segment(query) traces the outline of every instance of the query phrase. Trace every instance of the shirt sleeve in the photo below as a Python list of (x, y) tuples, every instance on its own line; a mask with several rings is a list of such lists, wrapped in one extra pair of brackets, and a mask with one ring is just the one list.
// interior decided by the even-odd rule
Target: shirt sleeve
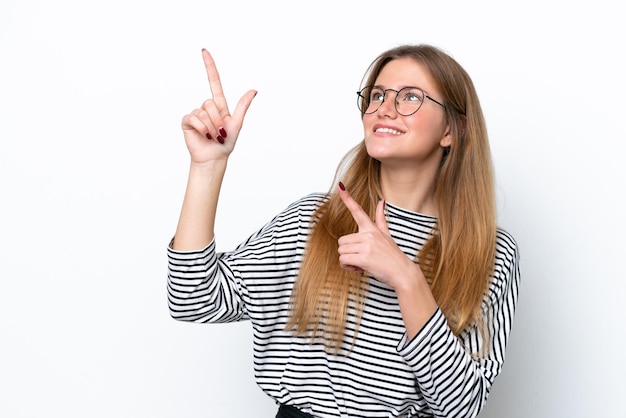
[(176, 251), (169, 245), (167, 250), (168, 256), (168, 275), (167, 286), (169, 311), (172, 317), (177, 320), (195, 322), (230, 322), (247, 319), (245, 308), (242, 298), (243, 289), (226, 264), (219, 262), (214, 239), (208, 246), (198, 251)]
[(248, 309), (251, 299), (248, 291), (249, 281), (257, 281), (265, 277), (270, 277), (277, 283), (297, 268), (289, 268), (285, 266), (296, 266), (304, 250), (304, 246), (311, 216), (324, 198), (323, 194), (310, 194), (292, 204), (230, 252), (216, 252), (216, 244), (214, 239), (207, 247), (197, 251), (177, 251), (173, 249), (171, 241), (167, 249), (168, 263), (167, 289), (169, 310), (172, 317), (180, 321), (222, 323), (250, 319)]
[(409, 341), (406, 334), (398, 346), (398, 351), (414, 371), (419, 388), (435, 417), (476, 417), (485, 405), (489, 393), (496, 377), (500, 372), (504, 362), (505, 351), (517, 302), (520, 280), (519, 255), (516, 243), (506, 232), (499, 230), (496, 263), (488, 294), (482, 305), (482, 323), (478, 326), (474, 326), (463, 332), (457, 337), (452, 332), (443, 313), (438, 309), (415, 337)]

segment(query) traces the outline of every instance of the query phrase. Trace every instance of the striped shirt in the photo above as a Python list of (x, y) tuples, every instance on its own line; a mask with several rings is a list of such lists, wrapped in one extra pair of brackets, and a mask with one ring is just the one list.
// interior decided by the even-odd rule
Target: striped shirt
[[(346, 328), (346, 349), (336, 355), (324, 348), (324, 343), (284, 331), (289, 313), (290, 297), (302, 260), (314, 212), (326, 198), (324, 194), (310, 194), (295, 202), (232, 251), (217, 254), (214, 241), (200, 251), (178, 251), (168, 248), (168, 298), (170, 313), (176, 320), (212, 323), (250, 320), (252, 324), (255, 378), (260, 388), (278, 403), (291, 405), (316, 417), (474, 417), (479, 413), (502, 366), (517, 299), (519, 282), (518, 251), (514, 238), (498, 228), (495, 266), (489, 290), (482, 304), (485, 333), (474, 327), (467, 329), (458, 337), (453, 334), (439, 308), (414, 338), (408, 339), (395, 292), (383, 283), (371, 278), (360, 326), (356, 333), (354, 311), (349, 312)], [(402, 251), (412, 259), (429, 237), (436, 221), (434, 217), (407, 211), (387, 203), (387, 218), (390, 233)]]

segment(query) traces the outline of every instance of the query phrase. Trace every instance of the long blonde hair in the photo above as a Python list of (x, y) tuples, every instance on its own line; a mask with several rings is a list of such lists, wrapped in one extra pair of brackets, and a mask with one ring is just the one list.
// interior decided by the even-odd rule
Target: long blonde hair
[[(435, 198), (438, 209), (438, 218), (432, 235), (415, 258), (427, 279), (435, 299), (455, 334), (476, 323), (481, 314), (481, 303), (488, 288), (495, 258), (496, 216), (493, 170), (486, 127), (479, 101), (472, 81), (464, 69), (451, 57), (439, 49), (428, 45), (407, 45), (394, 48), (381, 54), (370, 66), (364, 78), (366, 85), (372, 85), (385, 65), (397, 58), (410, 57), (428, 70), (442, 95), (446, 118), (452, 139), (451, 146), (445, 150), (436, 182)], [(336, 193), (329, 193), (329, 199), (315, 212), (313, 229), (309, 238), (302, 266), (292, 296), (292, 312), (287, 328), (301, 335), (309, 333), (313, 337), (323, 337), (327, 347), (338, 352), (343, 342), (347, 316), (351, 305), (356, 308), (357, 326), (362, 312), (364, 299), (367, 293), (367, 280), (362, 274), (342, 269), (338, 262), (338, 237), (358, 231), (352, 216)], [(382, 195), (380, 181), (380, 162), (370, 157), (362, 141), (341, 160), (337, 173), (355, 199), (373, 219), (377, 202)]]

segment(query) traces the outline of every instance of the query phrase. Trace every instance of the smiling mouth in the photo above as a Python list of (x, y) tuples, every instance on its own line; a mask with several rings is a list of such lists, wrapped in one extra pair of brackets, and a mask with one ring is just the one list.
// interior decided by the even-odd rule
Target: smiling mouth
[(395, 135), (399, 135), (403, 133), (404, 132), (400, 131), (390, 128), (378, 128), (374, 130), (374, 132), (379, 133), (387, 133)]

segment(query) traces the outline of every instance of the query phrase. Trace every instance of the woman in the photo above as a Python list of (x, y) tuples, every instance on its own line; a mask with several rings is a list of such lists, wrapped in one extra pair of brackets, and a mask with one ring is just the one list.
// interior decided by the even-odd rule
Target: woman
[(340, 164), (336, 184), (329, 193), (311, 193), (291, 205), (231, 252), (215, 253), (214, 224), (219, 191), (228, 158), (233, 149), (245, 115), (256, 93), (252, 90), (243, 95), (231, 116), (222, 91), (218, 73), (209, 52), (202, 50), (213, 97), (181, 120), (191, 162), (188, 183), (176, 234), (168, 250), (169, 264), (168, 285), (170, 312), (175, 319), (198, 322), (226, 322), (250, 319), (254, 332), (255, 377), (260, 387), (280, 405), (277, 417), (474, 417), (479, 413), (502, 366), (518, 294), (519, 276), (517, 245), (511, 236), (496, 226), (494, 183), (485, 123), (473, 83), (461, 66), (443, 51), (428, 45), (407, 45), (384, 52), (371, 64), (358, 97), (365, 137)]

